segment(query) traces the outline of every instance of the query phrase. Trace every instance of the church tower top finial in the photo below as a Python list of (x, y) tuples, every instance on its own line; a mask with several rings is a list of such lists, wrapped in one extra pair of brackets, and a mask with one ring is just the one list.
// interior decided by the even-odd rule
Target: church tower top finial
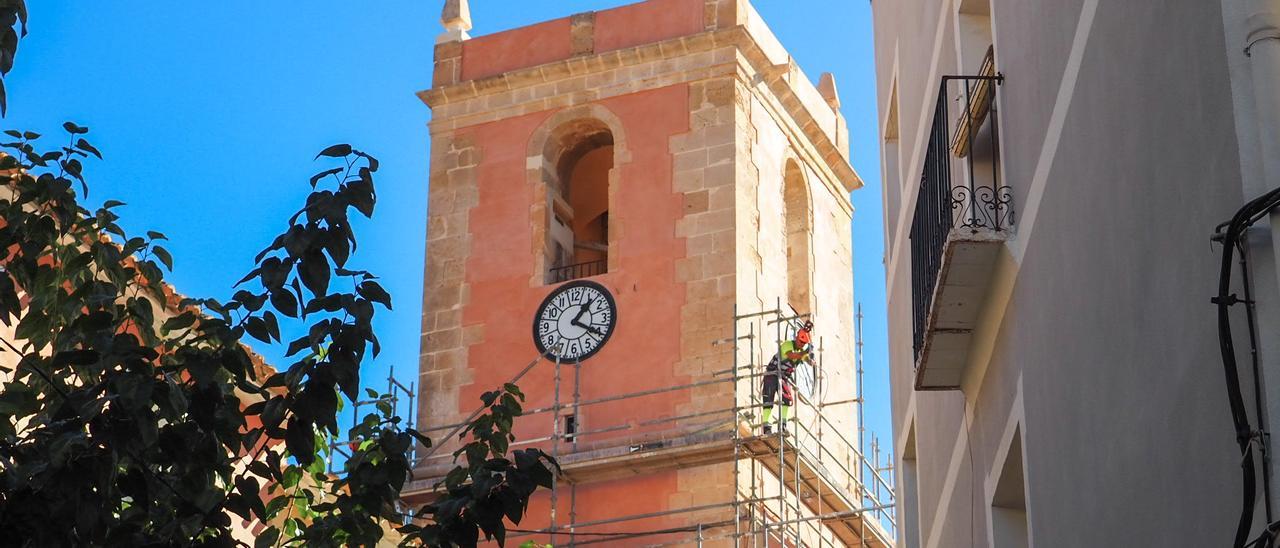
[(467, 32), (472, 28), (472, 23), (468, 0), (445, 0), (444, 6), (441, 17), (441, 21), (446, 31), (437, 38), (437, 43), (466, 40), (470, 38)]

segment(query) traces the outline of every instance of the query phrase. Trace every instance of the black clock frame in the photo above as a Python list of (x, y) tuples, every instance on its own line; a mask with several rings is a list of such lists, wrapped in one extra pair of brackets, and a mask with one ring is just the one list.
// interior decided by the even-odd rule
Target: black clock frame
[(572, 360), (560, 359), (561, 363), (580, 363), (592, 357), (608, 343), (617, 325), (618, 319), (618, 308), (611, 292), (604, 285), (588, 280), (574, 280), (558, 286), (549, 293), (536, 308), (532, 323), (532, 335), (536, 347), (540, 354), (552, 358), (559, 357), (550, 353), (542, 342), (539, 332), (539, 322), (541, 318), (542, 312), (553, 299), (562, 293), (577, 287), (590, 287), (603, 295), (612, 313), (610, 322), (602, 340), (590, 351)]

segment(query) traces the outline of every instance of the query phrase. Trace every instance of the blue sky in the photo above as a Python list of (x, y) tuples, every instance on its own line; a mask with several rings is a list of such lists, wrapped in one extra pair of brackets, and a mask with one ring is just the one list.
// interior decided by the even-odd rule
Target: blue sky
[[(413, 94), (431, 83), (431, 54), (442, 0), (383, 0), (361, 3), (316, 0), (285, 2), (226, 1), (210, 3), (115, 0), (108, 2), (30, 2), (30, 35), (21, 43), (14, 70), (6, 80), (10, 109), (2, 127), (44, 132), (49, 147), (60, 143), (61, 122), (71, 120), (91, 128), (90, 138), (107, 159), (87, 165), (93, 205), (110, 198), (125, 201), (123, 226), (133, 234), (156, 229), (168, 235), (176, 266), (170, 280), (186, 295), (228, 298), (231, 285), (252, 267), (252, 257), (278, 233), (309, 191), (306, 181), (320, 167), (310, 159), (326, 145), (346, 141), (381, 158), (378, 207), (374, 220), (356, 225), (360, 243), (354, 266), (378, 273), (395, 300), (395, 311), (380, 314), (376, 325), (385, 352), (364, 371), (365, 385), (384, 388), (387, 369), (394, 363), (399, 379), (412, 380), (417, 369), (428, 164), (428, 110)], [(855, 295), (866, 311), (866, 425), (891, 446), (885, 315), (881, 192), (869, 2), (858, 0), (805, 0), (801, 11), (796, 0), (755, 0), (757, 8), (811, 79), (828, 70), (836, 75), (852, 139), (852, 162), (868, 185), (854, 194)], [(551, 1), (472, 0), (474, 34), (484, 34), (575, 13), (627, 4), (627, 0), (573, 0)], [(282, 352), (262, 349), (270, 359)]]

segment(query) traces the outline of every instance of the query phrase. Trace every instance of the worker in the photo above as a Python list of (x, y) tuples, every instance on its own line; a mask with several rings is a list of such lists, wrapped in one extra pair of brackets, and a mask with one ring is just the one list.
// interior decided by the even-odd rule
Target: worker
[(771, 420), (775, 400), (780, 391), (781, 407), (779, 421), (784, 431), (790, 408), (793, 403), (794, 379), (796, 368), (802, 363), (813, 365), (812, 359), (813, 349), (811, 341), (812, 322), (807, 321), (796, 333), (793, 339), (785, 341), (779, 345), (779, 351), (767, 365), (762, 387), (763, 403), (762, 432), (767, 435), (772, 433)]

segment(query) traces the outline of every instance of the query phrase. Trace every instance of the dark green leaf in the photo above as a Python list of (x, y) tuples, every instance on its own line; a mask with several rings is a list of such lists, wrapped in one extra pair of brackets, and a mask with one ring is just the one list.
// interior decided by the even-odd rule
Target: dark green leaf
[(165, 248), (158, 246), (154, 246), (152, 250), (159, 261), (172, 273), (173, 268), (173, 260), (171, 255)]
[(311, 424), (300, 421), (295, 417), (289, 417), (286, 436), (286, 446), (290, 454), (301, 464), (308, 465), (315, 461), (315, 437)]
[[(84, 181), (82, 173), (82, 165), (78, 159), (72, 158), (61, 163), (62, 167), (73, 177), (83, 183)], [(42, 158), (44, 160), (48, 160), (43, 158)]]
[(289, 345), (286, 351), (286, 357), (290, 357), (295, 355), (303, 350), (311, 347), (313, 343), (309, 337), (305, 336), (293, 340)]
[(239, 516), (244, 520), (248, 521), (253, 519), (252, 514), (247, 502), (243, 496), (238, 493), (233, 493), (227, 496), (224, 507)]
[(327, 257), (318, 249), (311, 249), (303, 258), (299, 268), (299, 273), (303, 283), (314, 295), (321, 296), (326, 295), (331, 271)]
[(429, 437), (426, 436), (420, 432), (415, 429), (409, 428), (405, 430), (418, 441), (424, 448), (428, 448), (432, 447), (432, 443)]
[(374, 157), (370, 155), (363, 152), (356, 150), (352, 150), (355, 154), (366, 159), (368, 163), (369, 169), (372, 172), (376, 172), (379, 168), (379, 161)]
[(392, 309), (391, 297), (377, 282), (371, 281), (364, 281), (357, 286), (357, 291), (360, 296), (370, 301), (381, 304), (389, 310)]
[(273, 307), (280, 313), (292, 318), (298, 317), (298, 302), (296, 297), (286, 288), (279, 288), (271, 292), (270, 299)]
[(262, 316), (267, 328), (267, 331), (275, 341), (279, 342), (281, 339), (281, 335), (278, 320), (274, 313), (270, 311), (264, 311)]
[(261, 385), (265, 390), (270, 388), (284, 386), (286, 382), (286, 373), (274, 373)]
[(162, 330), (165, 332), (170, 332), (176, 330), (183, 329), (192, 325), (197, 318), (195, 313), (188, 311), (176, 316), (175, 316), (167, 320), (162, 326)]
[[(280, 536), (280, 531), (277, 527), (273, 525), (262, 531), (255, 540), (254, 548), (261, 548), (274, 547)], [(288, 501), (284, 497), (277, 500)]]
[(337, 144), (326, 148), (319, 153), (316, 157), (317, 160), (320, 156), (334, 157), (344, 157), (352, 153), (352, 147), (348, 144)]
[(90, 349), (74, 350), (60, 352), (54, 356), (53, 365), (55, 369), (67, 365), (88, 365), (97, 362), (100, 356), (98, 351)]
[(323, 171), (312, 176), (310, 180), (310, 184), (312, 188), (315, 188), (318, 182), (322, 179), (327, 176), (334, 175), (342, 172), (345, 168), (334, 168), (327, 170)]
[(248, 312), (256, 312), (262, 308), (268, 297), (268, 293), (256, 294), (246, 290), (238, 290), (233, 297), (233, 300), (242, 303)]
[(66, 131), (72, 134), (84, 134), (89, 131), (87, 127), (83, 127), (79, 126), (72, 122), (66, 122), (63, 126)]
[(253, 337), (258, 340), (268, 344), (272, 342), (266, 323), (261, 317), (253, 316), (249, 316), (244, 324), (247, 332)]
[(94, 147), (84, 139), (78, 139), (75, 146), (79, 149), (87, 152), (92, 154), (101, 160), (102, 156), (100, 152)]

